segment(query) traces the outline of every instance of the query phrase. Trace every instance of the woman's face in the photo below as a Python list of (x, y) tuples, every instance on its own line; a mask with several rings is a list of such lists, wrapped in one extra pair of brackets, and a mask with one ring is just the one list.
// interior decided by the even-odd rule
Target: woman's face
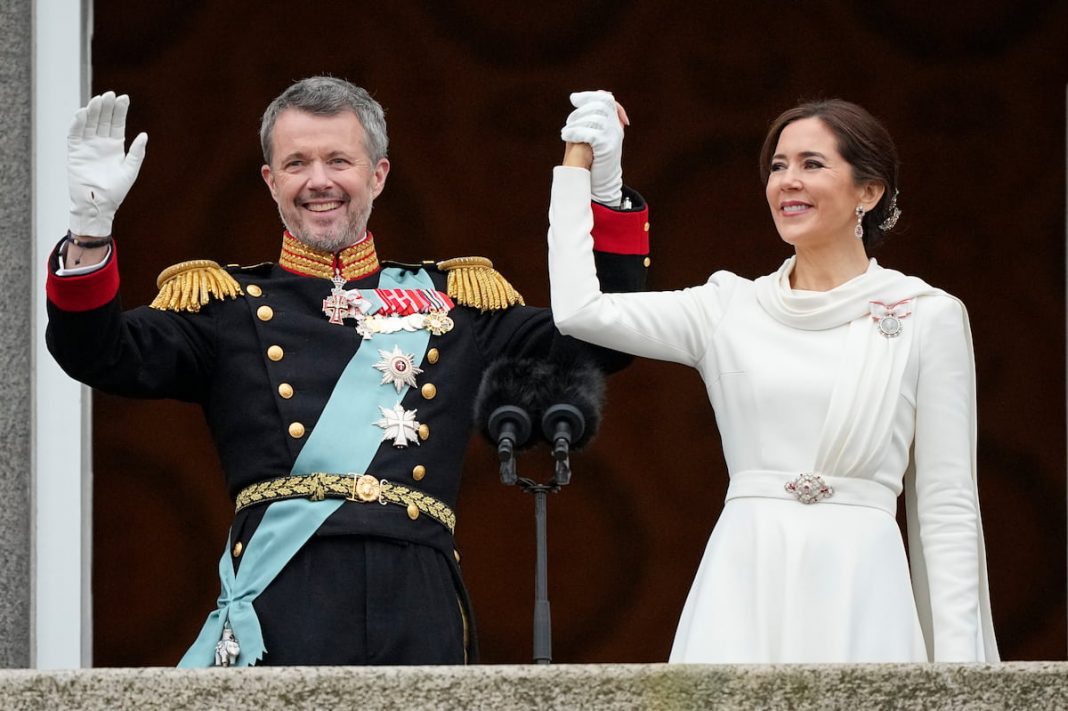
[(766, 195), (775, 225), (782, 239), (796, 248), (820, 247), (843, 240), (855, 239), (854, 230), (857, 221), (855, 210), (858, 204), (865, 203), (865, 209), (871, 206), (864, 199), (868, 190), (854, 183), (852, 166), (838, 153), (836, 136), (819, 118), (810, 117), (792, 122), (782, 130), (771, 163)]

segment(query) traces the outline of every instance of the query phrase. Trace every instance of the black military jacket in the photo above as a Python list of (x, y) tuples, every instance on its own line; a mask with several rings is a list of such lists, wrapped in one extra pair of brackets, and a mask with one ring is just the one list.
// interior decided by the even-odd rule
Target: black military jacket
[[(173, 312), (143, 306), (123, 312), (117, 293), (89, 310), (74, 310), (55, 282), (69, 279), (50, 276), (46, 343), (58, 362), (71, 377), (109, 393), (142, 398), (172, 398), (201, 404), (212, 434), (232, 497), (251, 484), (288, 474), (341, 374), (363, 340), (351, 325), (330, 324), (322, 309), (333, 285), (328, 279), (295, 273), (275, 264), (228, 269), (243, 291), (242, 296), (210, 300), (196, 312)], [(483, 371), (492, 361), (503, 356), (542, 358), (567, 338), (555, 331), (550, 310), (519, 305), (488, 311), (457, 305), (449, 314), (455, 326), (444, 335), (430, 337), (415, 387), (409, 388), (400, 405), (406, 410), (417, 410), (419, 421), (430, 429), (420, 444), (397, 449), (388, 439), (381, 442), (366, 472), (419, 490), (455, 508), (461, 478), (462, 464), (472, 427), (474, 400)], [(452, 537), (442, 524), (425, 515), (412, 520), (401, 505), (351, 504), (340, 507), (322, 526), (320, 533), (352, 533), (383, 536), (431, 545), (453, 557)], [(643, 287), (645, 270), (642, 255), (596, 253), (604, 291), (631, 291)], [(248, 541), (267, 506), (244, 508), (233, 521), (231, 544)], [(403, 269), (426, 269), (439, 292), (446, 292), (446, 272), (431, 264), (399, 266)], [(381, 271), (347, 282), (345, 289), (376, 289)], [(626, 359), (594, 348), (606, 369), (618, 368)], [(366, 345), (388, 347), (388, 335), (377, 335)]]

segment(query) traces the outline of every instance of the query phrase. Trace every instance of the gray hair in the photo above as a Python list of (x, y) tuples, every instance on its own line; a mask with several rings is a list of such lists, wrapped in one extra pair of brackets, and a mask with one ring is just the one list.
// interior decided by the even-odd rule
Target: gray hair
[(292, 108), (320, 116), (334, 116), (346, 111), (354, 112), (366, 133), (366, 149), (374, 163), (387, 156), (388, 138), (383, 107), (369, 95), (367, 91), (345, 80), (327, 76), (316, 76), (303, 79), (291, 85), (268, 106), (262, 117), (260, 131), (261, 146), (265, 163), (270, 166), (272, 157), (272, 133), (278, 117), (284, 110)]

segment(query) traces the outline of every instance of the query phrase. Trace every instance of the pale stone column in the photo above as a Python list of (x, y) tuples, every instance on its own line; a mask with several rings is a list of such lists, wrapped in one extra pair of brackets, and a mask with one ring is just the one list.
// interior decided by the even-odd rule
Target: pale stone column
[(32, 176), (32, 25), (32, 0), (5, 0), (0, 3), (0, 185), (0, 325), (0, 668), (26, 667), (30, 665), (31, 643), (31, 491), (32, 477), (31, 446), (31, 392), (33, 249), (31, 198)]

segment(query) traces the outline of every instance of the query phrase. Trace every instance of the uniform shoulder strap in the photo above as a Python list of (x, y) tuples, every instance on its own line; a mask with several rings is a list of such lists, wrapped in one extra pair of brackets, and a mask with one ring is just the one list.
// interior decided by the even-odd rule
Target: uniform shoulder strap
[(212, 299), (236, 298), (243, 295), (240, 285), (228, 272), (215, 262), (210, 260), (190, 260), (173, 265), (162, 271), (156, 280), (160, 291), (150, 305), (154, 309), (181, 312), (197, 312)]
[(455, 258), (441, 261), (436, 264), (437, 268), (447, 273), (447, 293), (459, 304), (485, 311), (506, 309), (512, 306), (525, 304), (524, 299), (504, 277), (494, 269), (491, 261), (483, 257), (472, 256)]

